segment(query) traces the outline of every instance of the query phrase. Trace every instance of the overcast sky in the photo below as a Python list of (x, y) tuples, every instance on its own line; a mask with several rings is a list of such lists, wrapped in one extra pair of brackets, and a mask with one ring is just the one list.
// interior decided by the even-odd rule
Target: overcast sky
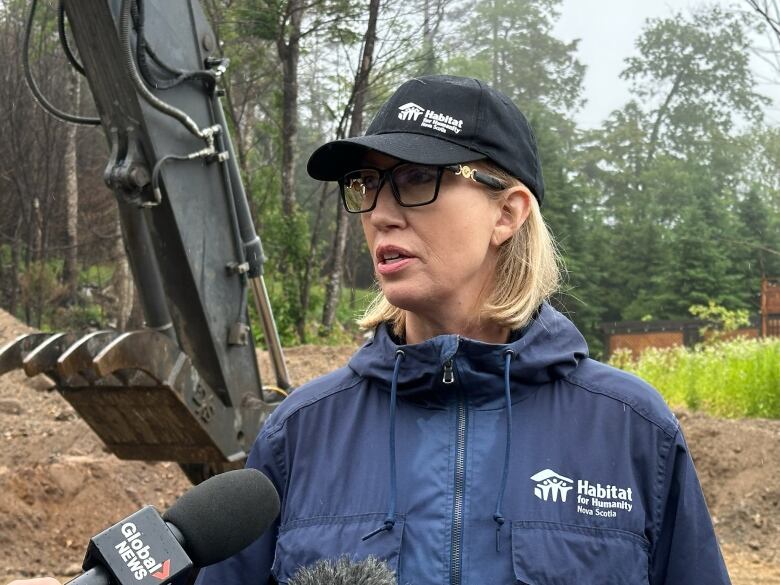
[[(628, 100), (628, 84), (619, 78), (619, 73), (624, 67), (623, 59), (636, 53), (634, 42), (640, 33), (647, 18), (668, 16), (679, 10), (686, 14), (693, 8), (702, 4), (701, 0), (563, 0), (563, 10), (555, 32), (556, 36), (566, 41), (580, 37), (579, 57), (587, 67), (585, 82), (585, 96), (588, 102), (577, 117), (579, 123), (586, 127), (597, 127), (611, 111), (620, 107)], [(774, 125), (780, 125), (780, 84), (762, 84), (759, 91), (774, 99), (774, 104), (767, 112), (768, 121)], [(715, 3), (724, 6), (748, 6), (744, 0), (710, 0), (709, 4)], [(754, 60), (755, 68), (760, 69), (759, 61)]]

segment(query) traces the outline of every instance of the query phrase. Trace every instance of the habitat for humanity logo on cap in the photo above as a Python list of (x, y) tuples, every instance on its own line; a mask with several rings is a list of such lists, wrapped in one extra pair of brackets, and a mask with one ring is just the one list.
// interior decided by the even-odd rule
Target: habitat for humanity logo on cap
[(403, 121), (412, 121), (416, 122), (424, 112), (424, 116), (420, 124), (420, 127), (434, 130), (446, 134), (450, 131), (457, 135), (461, 132), (464, 120), (455, 118), (450, 115), (436, 112), (430, 109), (425, 109), (413, 102), (410, 102), (398, 107), (399, 112), (398, 118)]
[(419, 116), (425, 112), (425, 109), (418, 105), (412, 102), (410, 102), (398, 107), (399, 111), (398, 118), (403, 121), (407, 121), (411, 120), (416, 121), (419, 117)]

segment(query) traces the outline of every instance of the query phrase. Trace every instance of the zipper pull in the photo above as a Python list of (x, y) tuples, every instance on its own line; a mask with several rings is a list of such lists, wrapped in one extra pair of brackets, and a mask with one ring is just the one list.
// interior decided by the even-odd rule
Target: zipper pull
[(442, 380), (444, 384), (451, 384), (455, 381), (453, 365), (452, 358), (444, 363), (444, 369), (443, 376)]

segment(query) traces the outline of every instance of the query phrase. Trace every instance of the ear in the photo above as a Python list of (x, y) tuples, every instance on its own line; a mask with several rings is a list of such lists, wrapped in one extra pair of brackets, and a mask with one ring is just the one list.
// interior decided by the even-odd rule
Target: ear
[(491, 244), (497, 247), (513, 236), (519, 230), (530, 214), (531, 208), (531, 199), (533, 196), (527, 188), (523, 185), (518, 185), (509, 189), (498, 202), (500, 209), (500, 215), (495, 225), (491, 240)]

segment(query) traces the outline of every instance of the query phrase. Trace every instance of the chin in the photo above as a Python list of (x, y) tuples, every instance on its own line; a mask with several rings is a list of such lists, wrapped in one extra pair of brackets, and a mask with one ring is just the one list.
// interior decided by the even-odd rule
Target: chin
[(406, 286), (399, 283), (394, 283), (390, 285), (382, 285), (383, 294), (390, 304), (400, 309), (416, 313), (425, 312), (426, 307), (430, 307), (434, 300), (429, 291), (425, 291), (416, 287)]

